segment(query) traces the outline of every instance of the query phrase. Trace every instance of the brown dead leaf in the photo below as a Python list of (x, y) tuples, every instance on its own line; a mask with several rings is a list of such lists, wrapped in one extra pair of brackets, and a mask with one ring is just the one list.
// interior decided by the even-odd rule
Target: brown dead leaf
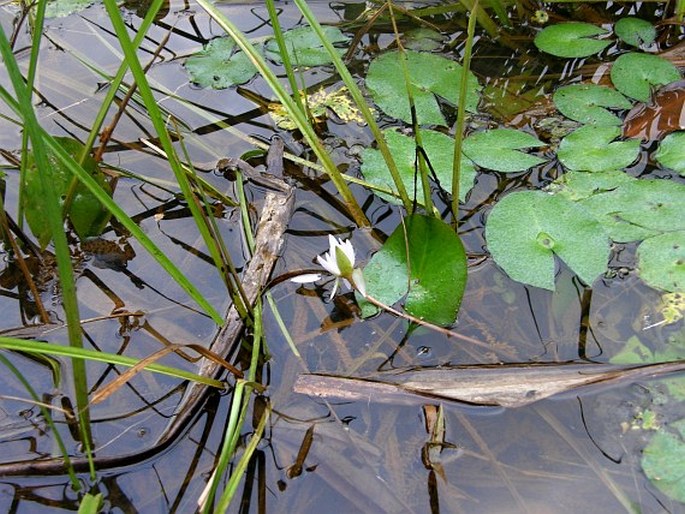
[(667, 85), (661, 88), (654, 93), (649, 103), (640, 102), (629, 112), (624, 121), (623, 132), (624, 137), (641, 139), (649, 141), (662, 139), (666, 135), (675, 131), (685, 129), (685, 79)]

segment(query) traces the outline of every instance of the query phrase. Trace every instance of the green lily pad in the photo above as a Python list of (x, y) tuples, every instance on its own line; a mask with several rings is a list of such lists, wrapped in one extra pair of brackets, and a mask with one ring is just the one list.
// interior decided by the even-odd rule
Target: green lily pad
[[(310, 27), (300, 27), (283, 32), (283, 37), (291, 62), (295, 66), (303, 66), (307, 67), (324, 65), (332, 63), (331, 57), (314, 30)], [(326, 39), (333, 44), (346, 43), (350, 40), (338, 28), (327, 26), (322, 28)], [(276, 39), (269, 39), (264, 47), (266, 56), (279, 63), (283, 61)], [(336, 48), (337, 54), (342, 55), (346, 50), (342, 48)]]
[[(86, 187), (79, 183), (76, 188), (67, 216), (79, 237), (85, 238), (101, 234), (109, 220), (111, 215), (100, 203), (97, 199)], [(46, 247), (51, 239), (51, 231), (44, 202), (44, 195), (40, 178), (31, 152), (28, 158), (28, 169), (24, 179), (26, 218), (33, 234), (37, 237), (42, 248)], [(58, 196), (64, 199), (71, 183), (73, 175), (51, 151), (47, 156), (52, 169), (53, 187)], [(111, 194), (111, 190), (102, 172), (93, 158), (88, 156), (83, 164), (83, 168), (92, 176), (104, 190)], [(56, 141), (75, 159), (79, 159), (84, 147), (81, 143), (73, 139), (64, 137), (55, 137)]]
[[(372, 258), (363, 271), (368, 295), (387, 305), (393, 305), (406, 294), (404, 309), (412, 315), (438, 325), (449, 325), (454, 322), (465, 289), (467, 277), (467, 266), (466, 255), (461, 241), (451, 227), (442, 221), (433, 217), (415, 214), (407, 217), (404, 224), (397, 227), (382, 247)], [(410, 270), (406, 270), (409, 262)]]
[(441, 48), (445, 39), (445, 36), (439, 32), (425, 27), (419, 27), (405, 32), (403, 36), (404, 44), (404, 48), (416, 51), (432, 51)]
[(610, 41), (600, 41), (591, 37), (606, 34), (606, 30), (591, 24), (580, 22), (569, 22), (548, 26), (538, 33), (534, 40), (535, 45), (542, 51), (559, 57), (574, 58), (580, 58), (599, 53), (601, 51), (610, 44)]
[[(456, 62), (433, 54), (406, 51), (407, 65), (410, 78), (410, 84), (419, 124), (447, 125), (436, 96), (456, 106), (460, 102), (459, 93), (463, 67)], [(399, 52), (388, 52), (371, 61), (366, 79), (366, 85), (378, 107), (387, 114), (408, 123), (412, 122), (407, 90)], [(468, 71), (466, 110), (476, 113), (480, 87), (474, 74)]]
[(593, 173), (572, 171), (564, 174), (552, 183), (547, 189), (552, 192), (566, 197), (572, 201), (579, 201), (590, 197), (596, 194), (611, 191), (626, 183), (636, 180), (635, 178), (621, 171), (611, 170), (610, 171), (598, 172)]
[(593, 214), (605, 228), (612, 240), (619, 242), (638, 241), (668, 231), (685, 230), (685, 218), (682, 214), (682, 206), (685, 201), (685, 186), (661, 179), (655, 180), (632, 180), (610, 191), (597, 194), (580, 201), (579, 204)]
[(512, 129), (495, 129), (475, 133), (466, 138), (463, 143), (463, 153), (481, 167), (502, 172), (517, 172), (524, 171), (545, 161), (545, 159), (518, 151), (527, 148), (545, 146), (542, 142), (528, 133)]
[(618, 38), (627, 44), (633, 46), (638, 47), (642, 45), (648, 45), (654, 42), (656, 38), (656, 29), (652, 24), (642, 19), (634, 17), (625, 17), (617, 21), (614, 27), (614, 31)]
[(48, 18), (61, 18), (84, 10), (94, 3), (94, 0), (52, 0), (47, 2), (45, 16)]
[(680, 419), (662, 428), (655, 433), (643, 451), (641, 463), (644, 472), (653, 485), (670, 497), (680, 502), (685, 502), (685, 419)]
[(685, 132), (675, 132), (665, 137), (661, 143), (655, 155), (655, 159), (663, 166), (673, 170), (685, 177)]
[(620, 92), (629, 97), (644, 102), (649, 101), (652, 90), (680, 79), (680, 74), (677, 68), (669, 61), (656, 55), (631, 52), (618, 57), (612, 66), (610, 75), (613, 84)]
[(622, 169), (630, 165), (638, 158), (640, 145), (639, 140), (631, 140), (619, 142), (611, 142), (622, 133), (618, 127), (586, 125), (578, 129), (564, 138), (560, 144), (557, 155), (564, 166), (572, 170), (585, 171), (600, 171)]
[[(454, 140), (445, 134), (422, 129), (421, 133), (424, 149), (436, 174), (442, 189), (449, 193), (452, 189), (452, 168)], [(385, 130), (384, 135), (410, 199), (414, 197), (415, 192), (414, 187), (415, 160), (416, 144), (413, 137), (403, 135), (394, 130)], [(395, 189), (390, 172), (379, 150), (373, 149), (365, 149), (362, 154), (362, 162), (361, 171), (367, 181), (380, 187)], [(468, 192), (472, 189), (476, 173), (474, 164), (462, 154), (460, 181), (460, 200), (464, 201)], [(397, 197), (381, 193), (376, 193), (386, 200), (395, 203), (400, 203)], [(416, 195), (418, 202), (422, 202), (423, 196), (420, 189)], [(418, 183), (420, 188), (420, 179)]]
[(204, 46), (202, 50), (187, 59), (185, 63), (185, 68), (191, 81), (202, 87), (210, 87), (214, 89), (223, 89), (248, 82), (258, 72), (245, 52), (236, 50), (235, 40), (227, 36), (214, 39)]
[(597, 277), (606, 271), (609, 254), (609, 239), (598, 221), (582, 208), (564, 197), (539, 191), (523, 191), (509, 194), (496, 204), (488, 217), (486, 227), (486, 238), (489, 251), (496, 263), (513, 279), (523, 283), (550, 290), (555, 288), (554, 279), (555, 272), (554, 254), (559, 257), (586, 283), (591, 285)]
[(685, 231), (666, 233), (647, 239), (640, 244), (637, 251), (639, 262), (638, 266), (640, 277), (650, 286), (670, 292), (685, 292)]
[(631, 103), (619, 92), (611, 88), (590, 84), (575, 84), (560, 88), (554, 93), (553, 100), (558, 110), (568, 118), (586, 124), (618, 126), (622, 124), (622, 120), (605, 108), (624, 109), (631, 109)]

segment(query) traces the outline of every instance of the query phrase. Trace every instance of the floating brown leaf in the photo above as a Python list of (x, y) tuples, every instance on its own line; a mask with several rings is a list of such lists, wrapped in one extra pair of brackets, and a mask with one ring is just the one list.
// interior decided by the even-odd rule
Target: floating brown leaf
[(667, 85), (656, 91), (649, 103), (639, 103), (629, 112), (624, 121), (623, 136), (631, 138), (639, 138), (645, 140), (659, 140), (669, 133), (678, 130), (685, 129), (685, 80), (680, 80)]

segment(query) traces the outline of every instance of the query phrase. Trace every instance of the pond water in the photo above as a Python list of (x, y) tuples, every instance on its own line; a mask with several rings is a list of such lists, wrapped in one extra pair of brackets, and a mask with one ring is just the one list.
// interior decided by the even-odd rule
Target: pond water
[[(671, 397), (662, 381), (625, 382), (574, 392), (515, 409), (475, 406), (423, 397), (400, 403), (318, 398), (292, 392), (299, 373), (309, 372), (365, 377), (380, 370), (460, 364), (608, 362), (632, 339), (656, 351), (684, 339), (683, 322), (661, 323), (661, 292), (646, 285), (636, 274), (636, 244), (615, 245), (608, 272), (588, 288), (558, 259), (554, 293), (513, 281), (488, 255), (484, 233), (486, 219), (496, 201), (510, 192), (546, 186), (564, 172), (553, 150), (559, 141), (539, 128), (543, 117), (560, 126), (548, 98), (557, 86), (597, 76), (600, 62), (623, 50), (614, 44), (598, 58), (563, 60), (541, 54), (532, 44), (533, 27), (518, 25), (497, 41), (478, 28), (471, 68), (485, 88), (481, 111), (467, 120), (468, 130), (509, 126), (534, 132), (548, 145), (538, 152), (547, 162), (520, 173), (478, 172), (474, 187), (460, 209), (460, 232), (469, 260), (468, 283), (454, 330), (472, 342), (412, 326), (388, 312), (362, 321), (352, 292), (329, 299), (332, 281), (303, 286), (283, 280), (269, 290), (301, 357), (294, 356), (271, 309), (266, 310), (263, 329), (270, 356), (257, 373), (266, 390), (249, 414), (230, 470), (236, 466), (267, 401), (273, 412), (229, 510), (233, 512), (471, 512), (684, 512), (683, 506), (654, 486), (641, 471), (641, 454), (654, 432), (646, 419), (654, 414), (658, 427), (683, 417), (683, 404)], [(169, 342), (210, 344), (217, 327), (119, 226), (102, 234), (109, 243), (77, 249), (78, 292), (86, 342), (93, 348), (143, 358)], [(162, 47), (147, 75), (163, 108), (178, 121), (189, 156), (196, 164), (239, 156), (279, 134), (288, 152), (308, 161), (315, 159), (297, 134), (276, 128), (271, 116), (253, 98), (273, 99), (268, 86), (258, 77), (239, 87), (216, 91), (191, 85), (182, 64), (188, 56), (223, 31), (197, 5), (173, 1), (143, 43), (143, 63)], [(185, 205), (177, 195), (166, 160), (140, 142), (155, 139), (149, 117), (135, 100), (126, 110), (104, 152), (103, 161), (135, 174), (119, 179), (114, 197), (221, 312), (229, 306), (226, 292)], [(121, 56), (104, 8), (96, 4), (78, 14), (49, 20), (40, 57), (37, 114), (50, 134), (85, 138)], [(98, 472), (97, 490), (103, 493), (107, 512), (192, 512), (216, 464), (231, 405), (231, 394), (214, 395), (177, 441), (159, 453)], [(357, 184), (351, 187), (374, 229), (357, 229), (332, 185), (315, 167), (286, 159), (285, 174), (296, 188), (296, 205), (273, 276), (316, 267), (314, 257), (328, 249), (328, 234), (351, 239), (362, 262), (367, 262), (400, 221), (404, 211)], [(163, 432), (183, 395), (185, 383), (163, 375), (142, 372), (92, 410), (93, 428), (98, 457), (145, 453)], [(2, 464), (56, 456), (55, 442), (37, 407), (20, 400), (28, 394), (11, 374), (3, 372), (0, 390), (0, 460)], [(76, 511), (79, 501), (66, 476), (0, 476), (0, 512)], [(375, 144), (365, 125), (331, 118), (320, 129), (324, 144), (342, 170), (358, 177), (362, 150)], [(1, 329), (10, 335), (38, 320), (35, 305), (11, 259), (6, 258), (0, 276)], [(555, 10), (558, 16), (601, 24), (631, 14), (653, 21), (662, 15), (662, 4), (590, 5)], [(72, 394), (65, 379), (56, 387), (47, 364), (16, 354), (7, 354), (44, 400), (58, 406)], [(372, 57), (395, 46), (388, 19), (379, 19), (361, 38), (348, 64), (361, 81)], [(225, 2), (217, 6), (252, 39), (273, 34), (262, 3)], [(36, 274), (55, 326), (33, 335), (45, 341), (68, 344), (54, 272), (47, 263)], [(467, 20), (462, 11), (445, 9), (426, 19), (443, 32), (442, 55), (461, 61)], [(21, 131), (3, 118), (0, 143), (7, 170), (4, 202), (9, 213), (16, 213), (18, 176), (10, 161), (21, 149)], [(320, 22), (336, 24), (350, 37), (360, 30), (364, 3), (311, 2)], [(217, 205), (217, 222), (239, 271), (249, 262), (237, 208)], [(649, 157), (654, 148), (644, 144), (640, 158), (625, 170), (631, 177), (684, 179), (655, 166)], [(117, 377), (123, 370), (106, 364), (88, 363), (88, 383), (93, 391)], [(312, 88), (338, 84), (330, 67), (312, 67), (298, 77)], [(425, 420), (437, 404), (444, 409), (444, 437), (432, 440)], [(304, 23), (294, 4), (278, 4), (280, 23), (287, 29)], [(220, 173), (206, 172), (202, 178), (235, 199), (237, 187)], [(252, 182), (246, 189), (255, 220), (267, 191)], [(9, 34), (19, 17), (18, 7), (7, 4), (0, 12), (0, 23)], [(29, 61), (21, 53), (31, 39), (26, 25), (19, 27), (15, 47), (23, 67)], [(80, 450), (61, 414), (56, 421), (71, 453)], [(194, 371), (194, 364), (172, 354), (162, 362)], [(141, 22), (135, 10), (126, 10), (126, 21), (135, 29)], [(448, 216), (449, 206), (435, 193), (436, 209)], [(247, 347), (234, 360), (250, 361)], [(378, 113), (384, 127), (398, 123)], [(70, 373), (67, 359), (61, 361), (63, 377)], [(451, 124), (455, 110), (443, 104)], [(399, 30), (414, 28), (404, 17)], [(430, 4), (404, 3), (406, 9)], [(660, 41), (664, 48), (678, 41)]]

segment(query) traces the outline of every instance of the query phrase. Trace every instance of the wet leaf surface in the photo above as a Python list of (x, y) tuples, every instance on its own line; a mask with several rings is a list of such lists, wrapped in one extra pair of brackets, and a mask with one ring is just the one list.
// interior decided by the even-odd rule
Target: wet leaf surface
[(501, 172), (521, 172), (545, 162), (544, 158), (524, 153), (518, 150), (544, 146), (544, 144), (535, 137), (525, 132), (512, 129), (495, 129), (476, 133), (467, 137), (463, 143), (463, 153), (480, 167)]
[(655, 155), (655, 159), (663, 166), (678, 172), (681, 176), (685, 176), (685, 132), (679, 132), (666, 136), (660, 144), (658, 149)]
[(673, 498), (681, 502), (685, 502), (685, 419), (680, 419), (659, 430), (651, 439), (644, 451), (641, 462), (643, 470), (654, 486)]
[(558, 57), (573, 58), (585, 57), (599, 53), (610, 44), (610, 41), (593, 39), (593, 36), (604, 35), (607, 31), (597, 26), (588, 23), (578, 22), (569, 22), (547, 26), (534, 38), (535, 45), (542, 51)]
[(656, 29), (650, 22), (636, 17), (625, 17), (617, 21), (614, 27), (614, 31), (621, 41), (629, 45), (636, 47), (644, 45), (649, 45), (655, 41), (656, 37)]
[(639, 154), (640, 143), (636, 140), (622, 141), (614, 141), (620, 134), (620, 129), (616, 127), (594, 126), (588, 125), (580, 128), (565, 137), (560, 144), (557, 155), (562, 164), (571, 170), (584, 171), (602, 171), (625, 168), (634, 162)]
[(500, 267), (513, 279), (523, 283), (550, 290), (555, 290), (555, 266), (554, 255), (560, 257), (588, 286), (607, 269), (609, 253), (609, 240), (598, 221), (582, 208), (565, 198), (538, 191), (523, 191), (509, 194), (496, 204), (487, 219), (486, 236), (489, 252)]
[(610, 112), (607, 108), (620, 109), (630, 109), (631, 104), (622, 94), (615, 90), (607, 87), (590, 84), (579, 84), (562, 87), (555, 92), (553, 99), (556, 106), (562, 114), (569, 118), (582, 123), (597, 125), (621, 125), (622, 121), (619, 117)]
[[(438, 97), (455, 106), (459, 103), (459, 86), (462, 74), (462, 66), (454, 61), (434, 54), (406, 51), (407, 65), (410, 77), (410, 85), (416, 109), (419, 124), (447, 125), (441, 110)], [(388, 52), (371, 61), (366, 79), (366, 85), (379, 108), (389, 115), (408, 123), (412, 123), (409, 103), (407, 99), (407, 90), (399, 52)], [(475, 113), (478, 104), (480, 87), (474, 74), (469, 71), (466, 110)]]
[(644, 281), (653, 287), (671, 292), (685, 292), (685, 231), (667, 233), (647, 239), (639, 245), (637, 252), (639, 260), (639, 274)]
[(257, 70), (244, 52), (238, 50), (232, 38), (228, 37), (220, 37), (211, 41), (199, 52), (185, 61), (185, 68), (189, 75), (191, 81), (202, 87), (210, 87), (214, 89), (224, 89), (232, 86), (246, 83), (256, 74)]
[[(318, 66), (328, 64), (332, 62), (330, 56), (313, 29), (309, 27), (301, 27), (284, 32), (283, 37), (291, 62), (293, 66)], [(345, 35), (336, 27), (323, 27), (323, 31), (328, 41), (334, 45), (347, 42), (350, 39)], [(278, 45), (275, 39), (270, 39), (266, 44), (264, 49), (267, 56), (276, 62), (281, 64), (282, 60)], [(338, 48), (337, 51), (339, 55), (343, 54), (346, 49)]]
[(610, 74), (612, 82), (617, 89), (626, 96), (644, 102), (648, 102), (653, 88), (665, 85), (680, 79), (680, 73), (674, 64), (667, 60), (656, 55), (631, 52), (618, 57), (612, 66)]

